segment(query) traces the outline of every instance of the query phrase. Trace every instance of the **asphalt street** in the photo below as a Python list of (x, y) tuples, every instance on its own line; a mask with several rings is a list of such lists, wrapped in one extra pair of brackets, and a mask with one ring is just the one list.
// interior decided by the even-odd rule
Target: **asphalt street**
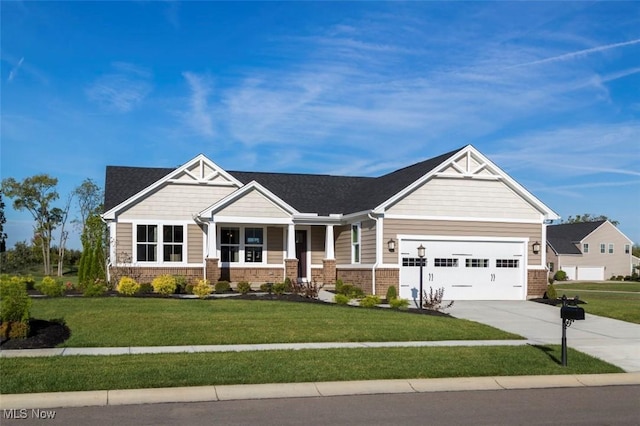
[(28, 410), (22, 418), (7, 419), (13, 412), (3, 411), (1, 425), (88, 425), (96, 426), (115, 425), (263, 425), (368, 425), (497, 425), (505, 424), (544, 425), (637, 425), (640, 418), (640, 385), (630, 386), (476, 391), (365, 395), (330, 397), (292, 398), (209, 402), (203, 403), (178, 403), (48, 409), (40, 412)]

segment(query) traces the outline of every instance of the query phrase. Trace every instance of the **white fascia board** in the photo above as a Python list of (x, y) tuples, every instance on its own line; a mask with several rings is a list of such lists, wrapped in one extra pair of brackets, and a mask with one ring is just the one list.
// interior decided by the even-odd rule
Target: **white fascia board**
[[(175, 178), (183, 172), (193, 177), (195, 177), (187, 170), (196, 163), (202, 163), (217, 171), (216, 176), (219, 174), (229, 180), (234, 186), (242, 187), (243, 184), (212, 161), (203, 154), (200, 154), (191, 160), (185, 163), (151, 185), (140, 191), (103, 214), (104, 220), (113, 220), (118, 212), (125, 208), (132, 203), (140, 199), (169, 182), (175, 182)], [(205, 177), (202, 177), (194, 182), (194, 184), (203, 184)]]
[(581, 244), (595, 232), (607, 223), (619, 233), (633, 245), (633, 243), (631, 239), (630, 239), (608, 220), (602, 223), (602, 224), (587, 235), (578, 243), (582, 243)]
[(505, 237), (483, 236), (458, 236), (426, 235), (404, 234), (400, 234), (396, 237), (400, 240), (407, 240), (420, 241), (424, 240), (433, 241), (466, 241), (489, 242), (512, 242), (529, 243), (529, 237)]
[(315, 216), (297, 215), (293, 215), (293, 222), (298, 225), (339, 225), (343, 223), (342, 219), (340, 217), (330, 216)]
[(273, 225), (287, 225), (295, 223), (291, 218), (278, 218), (247, 216), (223, 216), (215, 215), (215, 223), (218, 224), (222, 223), (237, 224), (250, 224)]
[(342, 220), (346, 223), (354, 221), (354, 219), (359, 219), (368, 218), (369, 213), (370, 214), (374, 214), (374, 212), (370, 210), (364, 210), (366, 211), (362, 211), (349, 214), (345, 215), (342, 215)]
[(390, 219), (415, 220), (454, 221), (476, 222), (515, 223), (542, 224), (542, 220), (534, 219), (502, 218), (471, 217), (441, 216), (434, 216), (422, 215), (418, 216), (414, 215), (408, 215), (386, 214), (383, 218)]
[(277, 206), (285, 212), (285, 213), (290, 215), (299, 214), (299, 212), (256, 181), (251, 181), (251, 182), (230, 194), (226, 197), (200, 212), (197, 215), (204, 218), (210, 217), (217, 211), (231, 204), (243, 196), (250, 191), (254, 189), (261, 193)]

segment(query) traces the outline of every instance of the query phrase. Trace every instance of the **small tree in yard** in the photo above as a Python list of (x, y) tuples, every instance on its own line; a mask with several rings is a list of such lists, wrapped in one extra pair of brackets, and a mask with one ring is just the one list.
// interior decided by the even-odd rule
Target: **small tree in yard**
[(453, 306), (454, 302), (453, 300), (447, 304), (443, 306), (443, 302), (444, 288), (439, 288), (434, 291), (431, 286), (428, 294), (425, 289), (423, 292), (423, 302), (424, 308), (437, 311), (442, 311)]

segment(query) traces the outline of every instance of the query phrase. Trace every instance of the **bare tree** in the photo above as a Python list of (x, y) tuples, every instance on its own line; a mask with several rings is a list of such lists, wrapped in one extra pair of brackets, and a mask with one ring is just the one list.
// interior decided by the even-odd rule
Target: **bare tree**
[(69, 232), (65, 230), (66, 223), (68, 218), (70, 207), (75, 193), (71, 193), (68, 197), (64, 209), (60, 210), (60, 216), (59, 220), (60, 230), (60, 234), (58, 248), (58, 259), (57, 276), (62, 277), (63, 273), (64, 257), (66, 248), (66, 244), (68, 237)]

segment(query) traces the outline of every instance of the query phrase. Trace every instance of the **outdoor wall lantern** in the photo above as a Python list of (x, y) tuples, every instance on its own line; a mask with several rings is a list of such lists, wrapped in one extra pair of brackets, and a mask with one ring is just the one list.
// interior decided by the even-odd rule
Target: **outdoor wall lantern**
[(388, 250), (391, 252), (394, 252), (395, 250), (396, 245), (396, 241), (392, 238), (387, 242), (388, 246)]
[(533, 243), (532, 248), (534, 254), (539, 254), (541, 250), (541, 245), (540, 243), (536, 241), (537, 242)]

